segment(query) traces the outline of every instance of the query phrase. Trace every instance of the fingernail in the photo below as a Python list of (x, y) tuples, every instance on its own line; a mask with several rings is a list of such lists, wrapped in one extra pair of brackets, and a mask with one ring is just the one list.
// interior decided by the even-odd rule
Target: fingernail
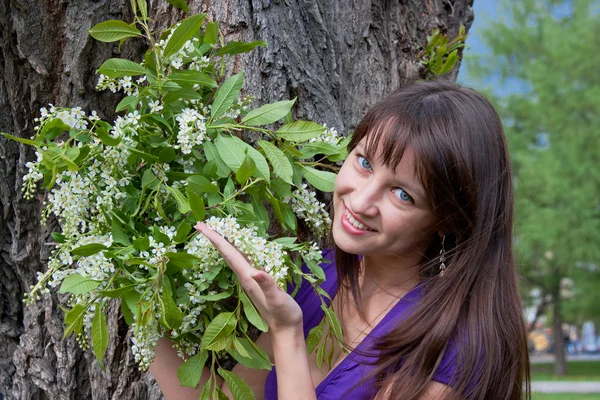
[(198, 222), (194, 227), (195, 229), (201, 233), (203, 233), (203, 229), (205, 226), (206, 225), (201, 222)]

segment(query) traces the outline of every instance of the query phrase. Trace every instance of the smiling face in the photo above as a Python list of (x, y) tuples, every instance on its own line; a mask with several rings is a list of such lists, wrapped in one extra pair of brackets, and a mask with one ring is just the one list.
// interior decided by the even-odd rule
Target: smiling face
[(414, 169), (415, 162), (414, 153), (410, 146), (405, 149), (403, 157), (395, 169), (384, 166), (376, 157), (368, 158), (365, 154), (364, 138), (347, 157), (336, 179), (334, 194), (334, 218), (332, 232), (334, 240), (338, 247), (347, 253), (358, 254), (394, 265), (401, 261), (413, 267), (422, 260), (423, 254), (435, 236), (434, 228), (436, 220), (428, 206), (425, 192)]

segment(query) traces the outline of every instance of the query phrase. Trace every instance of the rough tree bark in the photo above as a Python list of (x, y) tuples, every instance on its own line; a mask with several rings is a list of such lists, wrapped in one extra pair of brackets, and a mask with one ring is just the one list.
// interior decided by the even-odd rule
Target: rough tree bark
[[(254, 94), (259, 104), (298, 96), (295, 117), (312, 119), (347, 133), (354, 128), (367, 107), (396, 86), (423, 76), (424, 70), (416, 59), (416, 43), (424, 45), (427, 34), (437, 27), (454, 38), (461, 24), (470, 27), (473, 19), (472, 0), (371, 0), (346, 1), (290, 0), (224, 0), (220, 1), (191, 1), (192, 12), (207, 12), (210, 19), (218, 19), (228, 40), (265, 40), (269, 46), (237, 58), (231, 68), (246, 71), (245, 90)], [(106, 371), (101, 371), (90, 352), (80, 351), (72, 337), (63, 341), (63, 315), (58, 306), (60, 299), (54, 294), (25, 309), (21, 298), (43, 269), (51, 248), (45, 244), (50, 232), (57, 229), (55, 221), (49, 221), (48, 226), (40, 226), (41, 200), (23, 200), (20, 188), (26, 162), (33, 158), (33, 152), (25, 146), (0, 138), (0, 372), (0, 392), (9, 399), (162, 399), (150, 374), (139, 373), (132, 360), (128, 331), (115, 305), (109, 319), (111, 341), (105, 357)], [(41, 107), (51, 103), (63, 106), (80, 106), (89, 111), (96, 109), (103, 118), (114, 118), (112, 111), (119, 99), (109, 92), (95, 92), (95, 69), (107, 58), (118, 56), (139, 60), (146, 46), (141, 40), (128, 41), (119, 52), (117, 46), (97, 42), (87, 35), (87, 30), (99, 22), (110, 19), (131, 19), (128, 0), (69, 1), (65, 0), (0, 0), (0, 131), (28, 138), (33, 134), (33, 122)], [(149, 10), (157, 28), (165, 27), (182, 16), (163, 0), (149, 0)], [(458, 65), (450, 75), (451, 80), (456, 77)]]

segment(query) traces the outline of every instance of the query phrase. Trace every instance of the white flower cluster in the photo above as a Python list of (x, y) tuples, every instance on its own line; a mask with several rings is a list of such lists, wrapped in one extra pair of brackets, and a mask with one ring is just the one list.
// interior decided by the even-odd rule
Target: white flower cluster
[(194, 56), (191, 61), (187, 69), (200, 71), (210, 65), (210, 60), (208, 57), (204, 56), (200, 57)]
[(343, 139), (344, 138), (340, 136), (335, 128), (327, 128), (324, 133), (319, 136), (315, 138), (310, 139), (310, 143), (321, 142), (328, 143), (333, 145), (337, 145), (341, 139)]
[(28, 168), (28, 173), (23, 176), (23, 186), (22, 190), (24, 193), (24, 198), (29, 199), (33, 198), (37, 189), (37, 182), (43, 179), (43, 175), (39, 170), (39, 166), (42, 159), (42, 154), (36, 150), (36, 161), (32, 162), (28, 162), (24, 165)]
[(307, 223), (319, 237), (323, 236), (330, 230), (331, 220), (328, 213), (325, 208), (325, 204), (321, 203), (316, 197), (316, 193), (309, 190), (306, 184), (303, 184), (291, 193), (292, 195), (289, 201), (293, 210), (299, 218), (304, 219)]
[(175, 117), (178, 122), (179, 128), (177, 139), (178, 145), (173, 147), (180, 149), (183, 154), (190, 154), (194, 146), (200, 145), (204, 141), (206, 132), (205, 117), (194, 108), (187, 108)]
[(319, 248), (317, 244), (313, 242), (310, 248), (309, 248), (305, 250), (301, 250), (300, 253), (305, 260), (312, 261), (319, 261), (323, 258), (322, 254), (322, 250)]
[(115, 79), (102, 74), (100, 74), (98, 82), (96, 86), (96, 90), (104, 90), (108, 89), (113, 93), (122, 90), (127, 96), (136, 95), (139, 93), (138, 85), (145, 81), (146, 77), (144, 76), (136, 80), (137, 85), (133, 83), (133, 80), (131, 76), (125, 76), (121, 78)]
[[(195, 50), (199, 43), (199, 38), (196, 37), (187, 41), (183, 45), (177, 52), (166, 59), (166, 63), (177, 69), (181, 68), (185, 62), (189, 62), (191, 58), (193, 62), (199, 66), (203, 65), (204, 63), (208, 64), (208, 60), (204, 60), (206, 57), (199, 58), (194, 56)], [(167, 38), (159, 41), (156, 45), (158, 47), (163, 51), (171, 38), (175, 30), (179, 25), (178, 23), (171, 31)]]
[[(137, 321), (131, 325), (133, 329), (132, 344), (132, 352), (137, 363), (142, 371), (146, 371), (154, 359), (155, 355), (155, 348), (162, 335), (159, 329), (158, 323), (156, 319), (150, 316), (148, 323), (143, 325), (138, 324)], [(133, 319), (136, 319), (135, 314)]]
[[(280, 285), (284, 285), (284, 281), (287, 274), (287, 268), (284, 257), (285, 253), (282, 247), (279, 243), (267, 241), (265, 238), (258, 236), (256, 227), (248, 227), (242, 228), (233, 217), (220, 218), (212, 217), (204, 223), (210, 228), (218, 232), (227, 239), (242, 252), (246, 254), (249, 260), (258, 268), (262, 268), (274, 278)], [(219, 256), (217, 251), (208, 240), (202, 235), (197, 235), (185, 246), (188, 253), (195, 255), (201, 259), (199, 267), (201, 273), (208, 273), (214, 266), (215, 259), (220, 263), (224, 262)]]

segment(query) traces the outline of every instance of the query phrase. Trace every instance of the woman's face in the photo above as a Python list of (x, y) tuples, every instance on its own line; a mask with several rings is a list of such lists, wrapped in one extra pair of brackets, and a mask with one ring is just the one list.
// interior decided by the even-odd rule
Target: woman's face
[(378, 257), (391, 256), (399, 256), (418, 263), (434, 236), (433, 228), (436, 221), (427, 204), (426, 194), (416, 175), (414, 167), (414, 154), (411, 147), (406, 148), (400, 163), (395, 170), (384, 166), (376, 158), (368, 160), (364, 154), (364, 138), (349, 155), (337, 176), (334, 193), (334, 218), (332, 232), (336, 244), (347, 253)]

